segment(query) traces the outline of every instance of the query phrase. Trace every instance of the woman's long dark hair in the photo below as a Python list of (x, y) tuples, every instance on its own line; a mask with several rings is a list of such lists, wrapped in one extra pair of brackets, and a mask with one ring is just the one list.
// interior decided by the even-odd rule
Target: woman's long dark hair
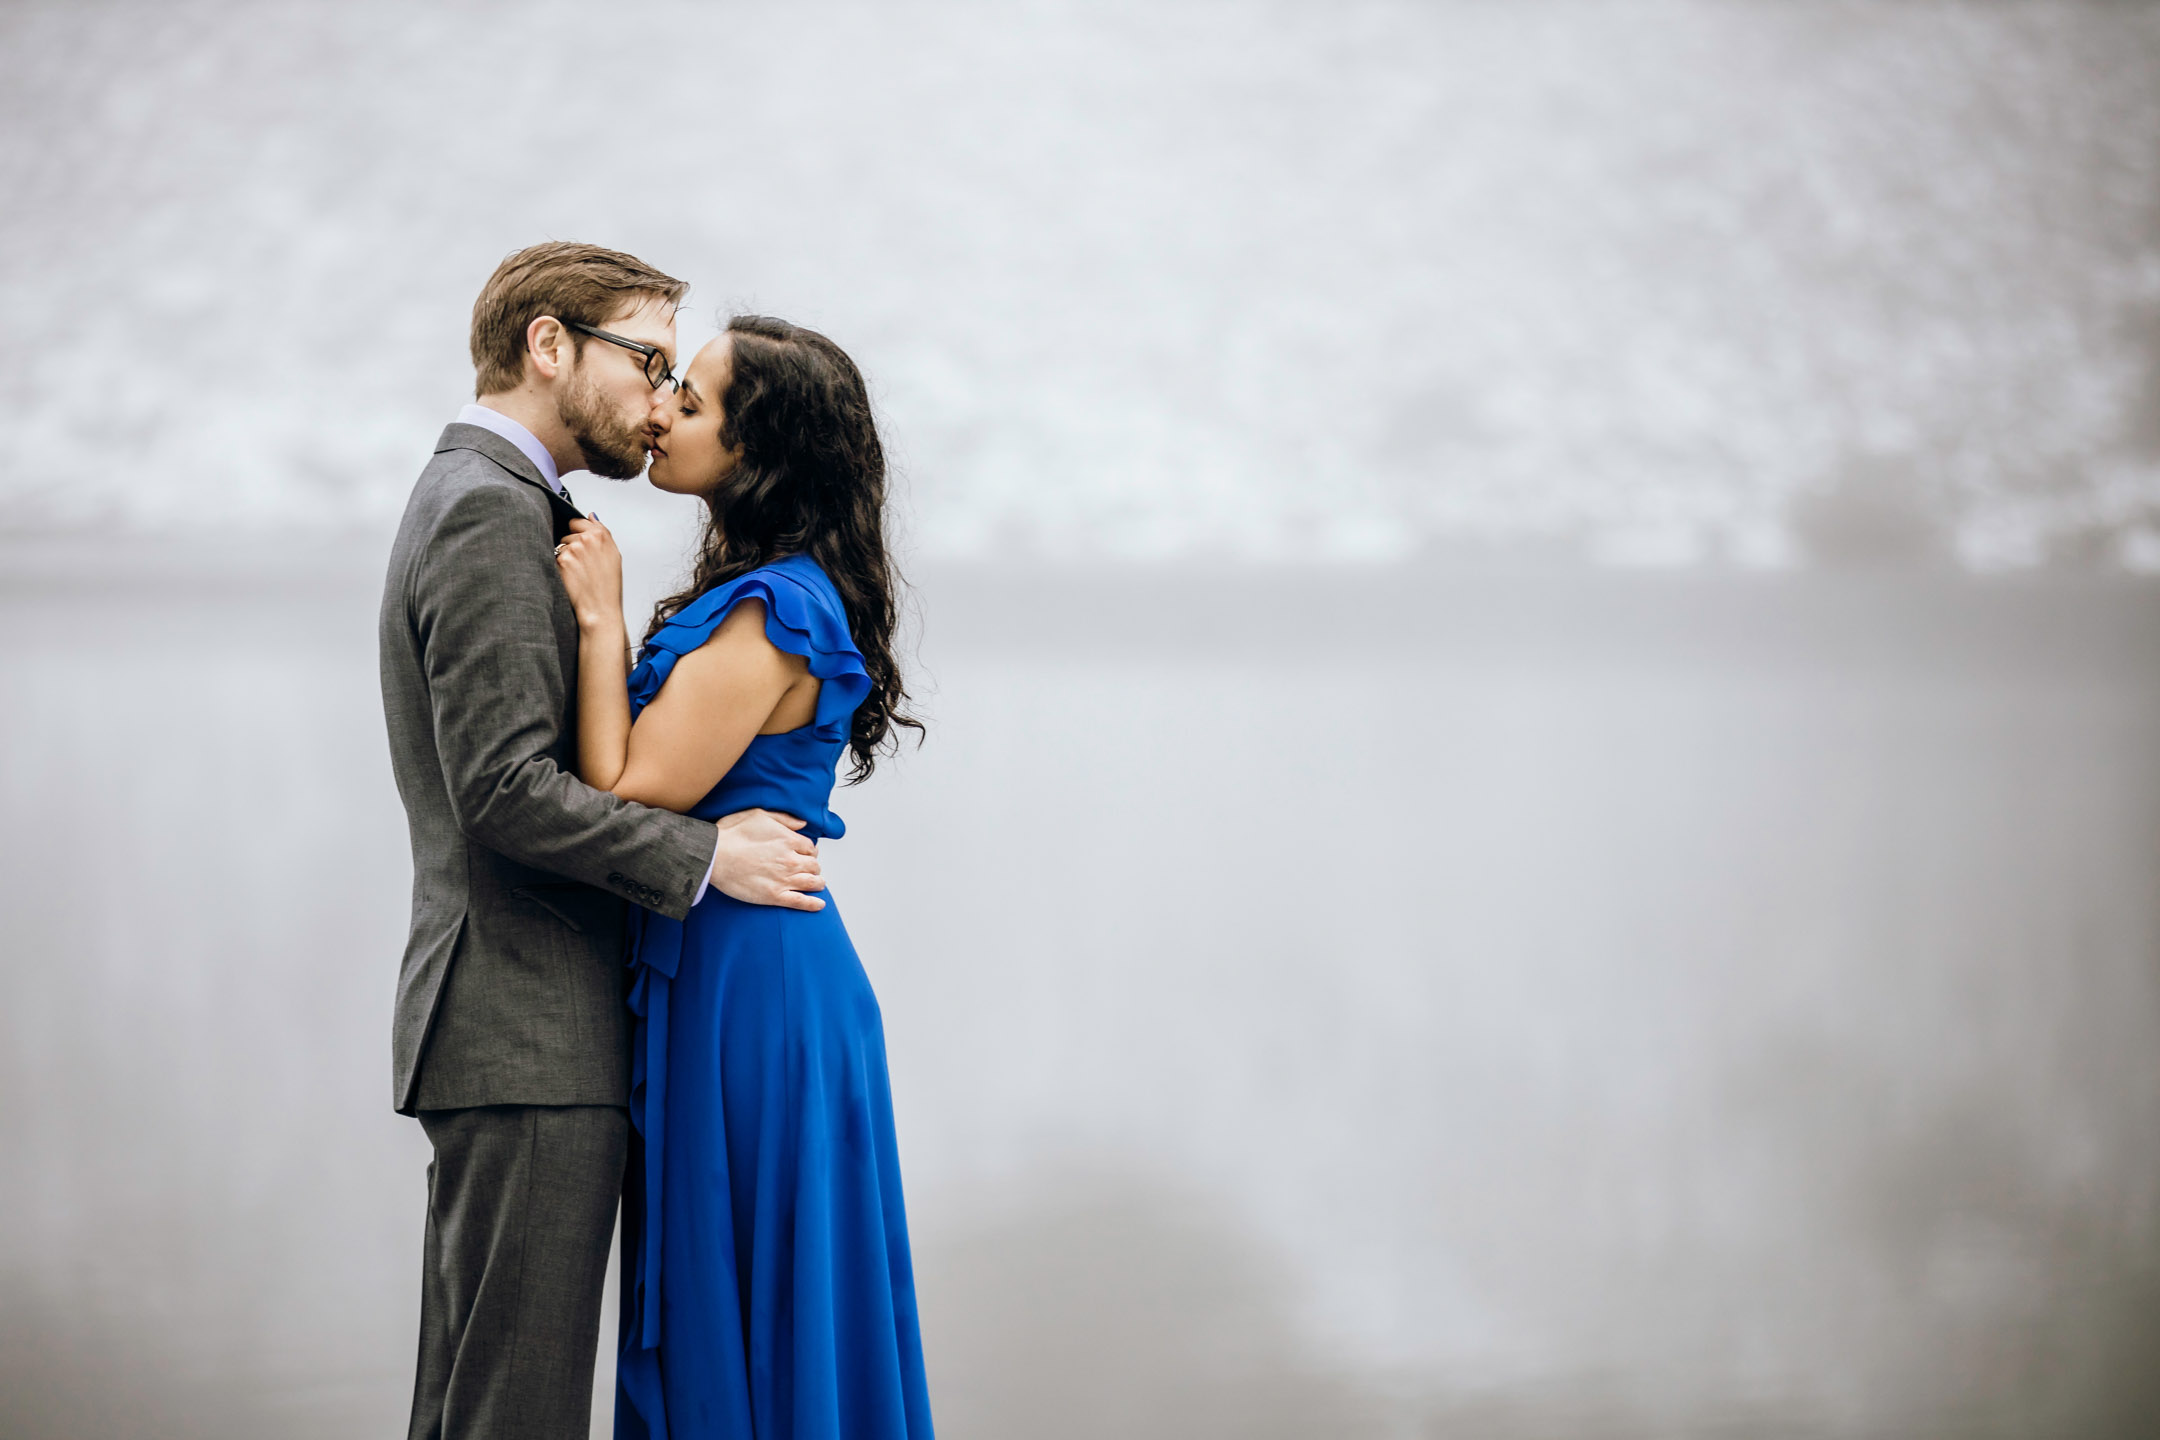
[(768, 316), (735, 316), (728, 322), (732, 365), (723, 397), (722, 446), (741, 449), (741, 459), (707, 497), (708, 516), (689, 585), (657, 605), (647, 639), (674, 613), (710, 588), (789, 554), (806, 554), (821, 566), (841, 596), (853, 641), (863, 657), (873, 687), (852, 717), (850, 785), (871, 775), (878, 755), (894, 748), (894, 727), (924, 728), (899, 707), (908, 698), (892, 651), (898, 582), (883, 535), (886, 466), (863, 377), (849, 357), (823, 334)]

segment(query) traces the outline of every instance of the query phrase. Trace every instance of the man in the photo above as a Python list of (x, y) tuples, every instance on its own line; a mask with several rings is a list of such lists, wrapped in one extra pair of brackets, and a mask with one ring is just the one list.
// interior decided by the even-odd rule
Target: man
[(398, 986), (393, 1033), (394, 1104), (420, 1119), (432, 1143), (420, 1345), (410, 1433), (415, 1440), (586, 1436), (604, 1272), (629, 1140), (629, 1024), (621, 987), (626, 901), (681, 919), (710, 884), (743, 901), (821, 909), (816, 851), (781, 818), (754, 810), (713, 824), (627, 802), (581, 784), (574, 775), (577, 627), (552, 556), (577, 511), (559, 477), (575, 469), (628, 479), (644, 469), (650, 404), (673, 370), (676, 307), (686, 287), (630, 256), (588, 245), (548, 243), (509, 256), (474, 305), (471, 336), (477, 399), (445, 431), (413, 491), (392, 552), (379, 623), (381, 680), (395, 777), (408, 815), (415, 868), (412, 921)]

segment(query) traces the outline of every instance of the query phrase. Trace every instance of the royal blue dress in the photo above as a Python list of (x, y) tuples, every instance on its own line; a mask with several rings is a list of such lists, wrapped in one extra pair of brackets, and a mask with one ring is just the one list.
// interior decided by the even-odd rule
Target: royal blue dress
[[(819, 913), (743, 904), (710, 890), (683, 921), (633, 910), (633, 1157), (623, 1214), (624, 1281), (615, 1429), (618, 1440), (932, 1440), (879, 1006), (830, 894)], [(840, 837), (845, 827), (828, 805), (854, 711), (871, 687), (833, 584), (813, 561), (796, 555), (719, 585), (684, 607), (648, 641), (629, 679), (633, 717), (658, 693), (679, 657), (700, 647), (740, 600), (762, 600), (768, 638), (822, 681), (813, 723), (785, 734), (761, 735), (692, 814), (707, 819), (758, 806), (804, 818), (809, 838)]]

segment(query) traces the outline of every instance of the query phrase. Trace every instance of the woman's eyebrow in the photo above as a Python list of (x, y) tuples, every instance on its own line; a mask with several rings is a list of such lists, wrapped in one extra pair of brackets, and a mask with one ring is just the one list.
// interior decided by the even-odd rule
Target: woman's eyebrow
[(703, 400), (693, 382), (686, 377), (681, 381), (681, 388), (694, 402), (702, 404)]

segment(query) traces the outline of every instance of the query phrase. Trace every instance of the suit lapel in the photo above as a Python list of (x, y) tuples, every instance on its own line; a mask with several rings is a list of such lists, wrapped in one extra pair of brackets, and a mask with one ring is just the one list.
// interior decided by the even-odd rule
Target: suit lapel
[(554, 513), (555, 527), (559, 534), (571, 518), (583, 518), (582, 512), (548, 485), (530, 458), (514, 444), (494, 432), (478, 426), (453, 422), (445, 428), (434, 453), (440, 454), (452, 450), (468, 450), (481, 454), (515, 477), (541, 491), (547, 498)]

